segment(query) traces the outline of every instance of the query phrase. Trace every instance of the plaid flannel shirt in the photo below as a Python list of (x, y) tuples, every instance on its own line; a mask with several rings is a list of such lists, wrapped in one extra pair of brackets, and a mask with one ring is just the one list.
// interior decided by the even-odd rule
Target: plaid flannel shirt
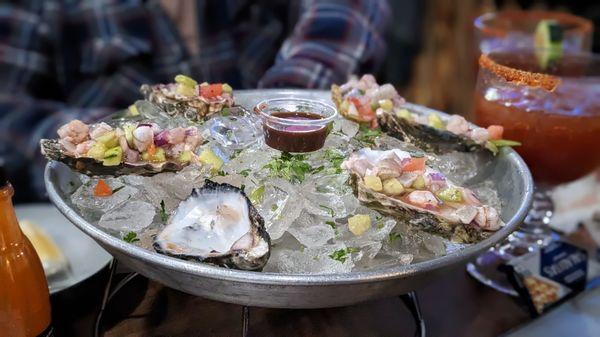
[(139, 86), (144, 83), (170, 82), (177, 73), (187, 74), (201, 81), (230, 83), (235, 89), (258, 87), (286, 87), (327, 88), (331, 83), (344, 81), (349, 74), (374, 71), (381, 63), (385, 54), (384, 32), (389, 14), (388, 4), (383, 0), (292, 1), (196, 0), (199, 53), (191, 56), (176, 27), (157, 0), (142, 1), (138, 0), (40, 0), (10, 1), (0, 5), (0, 156), (4, 161), (19, 195), (41, 196), (44, 190), (42, 170), (45, 162), (39, 154), (39, 138), (56, 136), (57, 127), (74, 118), (92, 122), (117, 108), (124, 108), (140, 97)]

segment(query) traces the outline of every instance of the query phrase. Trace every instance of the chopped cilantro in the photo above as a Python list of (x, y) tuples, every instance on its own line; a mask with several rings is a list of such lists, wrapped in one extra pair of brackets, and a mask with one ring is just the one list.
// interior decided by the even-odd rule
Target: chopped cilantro
[(125, 234), (122, 239), (126, 242), (131, 243), (133, 243), (139, 241), (139, 238), (137, 238), (137, 234), (134, 232), (129, 232)]
[(312, 173), (314, 170), (310, 164), (306, 160), (307, 156), (303, 154), (291, 154), (287, 152), (282, 152), (278, 158), (274, 158), (263, 167), (270, 170), (270, 176), (283, 178), (293, 183), (300, 183), (304, 181), (306, 174)]
[(217, 171), (215, 175), (218, 176), (224, 176), (228, 175), (222, 170), (218, 170), (220, 171)]
[(382, 132), (379, 128), (374, 129), (370, 129), (370, 128), (363, 124), (361, 124), (359, 128), (359, 132), (356, 134), (354, 138), (365, 145), (374, 146), (375, 144), (375, 139), (381, 136)]
[(347, 260), (349, 254), (358, 252), (359, 250), (358, 248), (348, 247), (348, 248), (336, 250), (331, 254), (328, 256), (332, 259), (340, 262), (343, 263)]
[(245, 186), (246, 188), (245, 184), (241, 184), (240, 189), (245, 192)]
[(334, 221), (325, 221), (325, 224), (329, 225), (331, 228), (335, 230), (336, 229), (336, 225)]
[(331, 208), (327, 206), (323, 205), (319, 205), (319, 207), (328, 212), (331, 217), (335, 217), (335, 210), (334, 210)]
[(263, 201), (265, 191), (265, 187), (266, 186), (262, 185), (256, 188), (250, 193), (249, 198), (252, 203), (253, 204), (257, 204)]
[(229, 116), (230, 114), (230, 109), (226, 107), (227, 108), (222, 109), (221, 114), (223, 116)]
[(338, 174), (342, 172), (341, 165), (342, 163), (345, 159), (345, 155), (340, 151), (336, 149), (332, 148), (329, 148), (325, 150), (323, 157), (326, 160), (331, 164), (332, 172)]
[(168, 219), (168, 215), (165, 208), (165, 204), (164, 200), (161, 200), (160, 205), (161, 209), (160, 210), (160, 217), (162, 222), (166, 222)]
[(123, 186), (120, 186), (114, 189), (113, 188), (113, 192), (112, 190), (113, 194), (117, 192), (125, 187), (125, 185), (121, 185)]
[(376, 228), (378, 229), (382, 229), (384, 226), (383, 217), (381, 215), (377, 215), (375, 219), (376, 223)]
[(278, 205), (277, 204), (273, 204), (272, 206), (271, 204), (271, 211), (274, 212), (278, 209)]
[(401, 234), (393, 232), (388, 235), (388, 237), (390, 244), (394, 243), (396, 240), (401, 238)]
[(245, 169), (241, 171), (240, 170), (239, 174), (244, 177), (246, 177), (250, 174), (251, 170), (249, 169)]

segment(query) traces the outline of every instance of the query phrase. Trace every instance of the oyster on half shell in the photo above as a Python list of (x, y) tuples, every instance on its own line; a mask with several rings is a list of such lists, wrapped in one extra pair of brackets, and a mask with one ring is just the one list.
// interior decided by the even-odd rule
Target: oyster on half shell
[(262, 270), (270, 255), (270, 238), (265, 229), (263, 219), (242, 190), (229, 184), (220, 184), (207, 180), (202, 188), (195, 188), (187, 199), (182, 201), (169, 219), (167, 224), (157, 236), (154, 241), (154, 247), (157, 252), (179, 258), (198, 261), (235, 269), (250, 270)]
[(425, 165), (426, 158), (396, 149), (387, 151), (362, 149), (352, 155), (342, 163), (342, 167), (350, 172), (350, 184), (354, 189), (358, 199), (369, 207), (373, 208), (402, 220), (422, 230), (443, 236), (456, 242), (467, 243), (477, 242), (489, 236), (491, 232), (498, 230), (503, 224), (496, 209), (482, 203), (470, 189), (456, 185), (441, 173)]

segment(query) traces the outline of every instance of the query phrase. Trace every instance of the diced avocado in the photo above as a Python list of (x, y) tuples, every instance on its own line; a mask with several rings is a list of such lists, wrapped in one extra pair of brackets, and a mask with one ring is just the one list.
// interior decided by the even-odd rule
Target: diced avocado
[(437, 195), (442, 201), (451, 202), (462, 202), (463, 199), (461, 190), (457, 188), (447, 188), (437, 193)]
[(410, 121), (414, 120), (412, 114), (406, 109), (399, 109), (401, 110), (396, 111), (396, 117), (406, 119)]
[(93, 146), (89, 149), (86, 155), (98, 161), (102, 161), (104, 159), (104, 155), (107, 150), (107, 148), (104, 144), (99, 142), (95, 142)]
[(177, 74), (174, 79), (176, 83), (185, 85), (186, 86), (193, 88), (197, 85), (197, 82), (193, 79), (187, 76), (181, 74)]
[(367, 188), (368, 188), (374, 191), (379, 192), (383, 190), (383, 187), (382, 182), (380, 178), (376, 176), (365, 176), (364, 178), (364, 182)]
[(232, 93), (233, 89), (229, 84), (225, 83), (223, 83), (222, 86), (222, 90), (223, 92)]
[(392, 195), (390, 196), (398, 195), (404, 192), (404, 186), (395, 178), (390, 178), (392, 179), (388, 179), (383, 182), (383, 192), (387, 195)]
[(393, 108), (393, 102), (389, 99), (384, 99), (379, 101), (379, 105), (383, 110), (387, 111), (391, 111)]
[(104, 144), (108, 149), (118, 146), (119, 144), (118, 138), (115, 131), (109, 131), (102, 135), (97, 138), (96, 141)]
[(128, 107), (129, 114), (132, 116), (136, 116), (140, 115), (140, 114), (137, 108), (134, 104), (133, 104)]
[(534, 41), (535, 53), (539, 64), (542, 69), (546, 69), (551, 63), (555, 62), (562, 57), (563, 48), (562, 47), (564, 33), (564, 29), (556, 20), (542, 20), (537, 24), (534, 36)]
[(135, 131), (136, 125), (132, 124), (131, 124), (124, 124), (122, 127), (126, 139), (129, 147), (134, 149), (133, 134), (134, 129)]
[(179, 83), (177, 86), (177, 93), (184, 96), (188, 96), (188, 97), (197, 95), (197, 93), (194, 87), (192, 87)]
[(428, 125), (436, 129), (443, 130), (444, 128), (444, 124), (441, 118), (436, 113), (432, 113), (428, 115)]
[(120, 146), (116, 146), (107, 150), (104, 154), (103, 165), (106, 166), (115, 166), (120, 164), (122, 160), (122, 150)]
[(191, 161), (192, 157), (192, 152), (190, 151), (184, 151), (179, 155), (178, 160), (179, 162), (183, 164), (188, 163)]
[(156, 149), (156, 154), (152, 155), (147, 152), (143, 152), (142, 155), (142, 160), (146, 161), (147, 162), (160, 163), (166, 161), (166, 155), (164, 149), (163, 149), (159, 147), (159, 148)]
[(348, 228), (354, 235), (359, 236), (363, 234), (369, 229), (371, 228), (371, 220), (369, 215), (365, 214), (358, 214), (348, 218)]
[(420, 175), (413, 181), (412, 186), (415, 189), (420, 190), (424, 189), (426, 185), (425, 182), (424, 177), (421, 175)]
[(211, 167), (211, 171), (216, 172), (220, 170), (223, 164), (223, 163), (222, 159), (215, 154), (211, 149), (207, 148), (200, 153), (200, 154), (198, 158), (200, 162)]

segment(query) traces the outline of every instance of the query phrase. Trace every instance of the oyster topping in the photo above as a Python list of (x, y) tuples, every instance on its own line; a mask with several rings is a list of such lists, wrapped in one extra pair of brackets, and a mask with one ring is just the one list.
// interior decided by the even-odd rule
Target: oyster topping
[(100, 123), (89, 126), (78, 120), (74, 120), (60, 127), (58, 133), (60, 138), (56, 140), (43, 139), (40, 141), (42, 152), (48, 159), (60, 161), (70, 166), (77, 171), (90, 175), (152, 174), (165, 171), (177, 171), (191, 163), (199, 163), (196, 153), (201, 142), (201, 138), (196, 127), (178, 128), (162, 130), (155, 124), (124, 123), (113, 127), (105, 123)]
[(396, 149), (385, 151), (366, 149), (353, 153), (341, 166), (351, 173), (351, 181), (354, 186), (360, 201), (380, 210), (416, 223), (425, 223), (424, 229), (444, 235), (458, 241), (474, 242), (486, 236), (482, 231), (494, 231), (499, 229), (502, 224), (497, 211), (490, 206), (482, 205), (473, 192), (467, 188), (456, 185), (440, 172), (425, 165), (425, 157), (413, 157), (410, 153)]
[(193, 190), (191, 195), (179, 205), (165, 227), (156, 237), (154, 244), (155, 249), (160, 253), (187, 259), (191, 259), (237, 269), (254, 270), (260, 270), (267, 261), (270, 253), (270, 239), (264, 228), (264, 221), (241, 190), (228, 184), (218, 184), (207, 180), (204, 187)]
[(433, 113), (422, 115), (411, 112), (404, 107), (405, 101), (397, 92), (391, 84), (384, 84), (380, 86), (372, 75), (366, 73), (360, 80), (355, 77), (351, 77), (348, 82), (340, 86), (332, 85), (332, 100), (336, 103), (339, 113), (349, 119), (359, 122), (369, 122), (373, 126), (381, 125), (382, 129), (391, 135), (420, 147), (425, 150), (440, 153), (455, 151), (468, 152), (478, 150), (488, 150), (494, 153), (498, 153), (498, 148), (505, 146), (517, 146), (518, 142), (502, 140), (503, 127), (496, 125), (491, 125), (487, 129), (474, 126), (461, 116), (455, 114), (445, 121), (440, 115)]
[(231, 108), (234, 104), (232, 89), (230, 85), (218, 83), (214, 84), (203, 83), (199, 84), (191, 78), (183, 75), (176, 75), (174, 83), (152, 85), (143, 85), (140, 89), (146, 100), (156, 104), (164, 110), (170, 115), (181, 115), (193, 121), (199, 121), (207, 119), (226, 108)]

